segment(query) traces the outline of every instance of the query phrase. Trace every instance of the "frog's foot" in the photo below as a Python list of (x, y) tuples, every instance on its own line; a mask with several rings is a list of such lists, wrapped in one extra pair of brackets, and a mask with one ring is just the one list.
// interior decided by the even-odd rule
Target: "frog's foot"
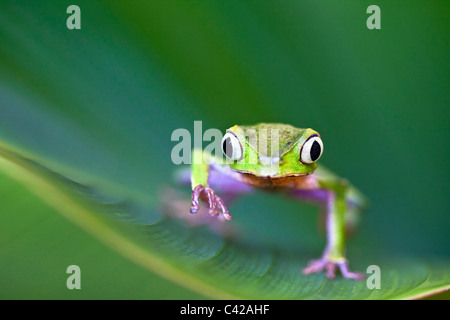
[(336, 269), (339, 268), (344, 278), (350, 279), (361, 280), (365, 278), (365, 275), (361, 273), (351, 272), (348, 266), (348, 261), (344, 259), (335, 260), (325, 257), (319, 258), (321, 259), (311, 261), (306, 268), (302, 270), (303, 274), (309, 274), (321, 272), (324, 269), (326, 273), (326, 277), (330, 279), (334, 279), (336, 275)]
[(229, 213), (222, 199), (214, 193), (213, 189), (206, 187), (202, 185), (197, 185), (192, 192), (192, 199), (190, 212), (193, 214), (197, 213), (199, 209), (199, 198), (202, 198), (208, 202), (209, 206), (209, 214), (213, 216), (219, 216), (219, 208), (223, 218), (227, 220), (232, 220), (233, 218)]

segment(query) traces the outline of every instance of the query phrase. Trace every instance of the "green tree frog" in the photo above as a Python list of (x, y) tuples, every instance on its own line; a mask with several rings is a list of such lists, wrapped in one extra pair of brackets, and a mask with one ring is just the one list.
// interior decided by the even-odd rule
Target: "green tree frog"
[(199, 199), (203, 200), (208, 206), (210, 215), (217, 216), (224, 221), (233, 219), (226, 207), (226, 199), (241, 194), (249, 192), (255, 188), (262, 188), (266, 190), (283, 192), (300, 199), (314, 201), (323, 205), (326, 212), (327, 243), (321, 258), (311, 261), (303, 270), (304, 275), (325, 271), (326, 277), (334, 279), (338, 268), (344, 278), (362, 279), (365, 275), (350, 271), (345, 254), (345, 240), (346, 230), (354, 224), (360, 212), (366, 207), (365, 197), (345, 179), (341, 179), (323, 167), (318, 168), (317, 163), (323, 152), (324, 147), (319, 133), (312, 129), (301, 129), (285, 124), (263, 123), (250, 126), (234, 126), (228, 129), (223, 137), (221, 146), (225, 157), (207, 154), (198, 148), (193, 150), (193, 162), (191, 170), (192, 199), (190, 212), (195, 215), (199, 209)]

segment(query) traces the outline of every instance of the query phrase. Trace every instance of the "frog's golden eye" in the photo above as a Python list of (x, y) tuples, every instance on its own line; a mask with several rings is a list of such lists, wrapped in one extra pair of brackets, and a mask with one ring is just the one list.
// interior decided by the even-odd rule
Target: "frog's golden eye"
[(243, 149), (241, 144), (239, 140), (235, 134), (231, 132), (227, 132), (224, 136), (222, 140), (222, 150), (226, 157), (232, 160), (238, 161), (242, 159), (243, 153)]
[(300, 150), (300, 160), (302, 163), (309, 164), (316, 162), (321, 156), (323, 152), (323, 144), (321, 139), (317, 134), (313, 134), (306, 140)]

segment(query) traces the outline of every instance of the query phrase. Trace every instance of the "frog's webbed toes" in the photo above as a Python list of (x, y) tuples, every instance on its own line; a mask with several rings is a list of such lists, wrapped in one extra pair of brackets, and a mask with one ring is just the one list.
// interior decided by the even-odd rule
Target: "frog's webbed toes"
[(234, 218), (229, 214), (227, 209), (223, 201), (220, 197), (215, 194), (214, 190), (208, 187), (201, 185), (197, 185), (192, 192), (192, 199), (190, 211), (193, 214), (197, 213), (199, 209), (199, 199), (203, 198), (208, 203), (209, 207), (209, 214), (212, 216), (220, 216), (219, 210), (221, 211), (222, 217), (226, 220), (230, 220)]
[(365, 279), (365, 275), (361, 273), (351, 272), (348, 266), (348, 261), (344, 259), (338, 261), (334, 261), (331, 259), (325, 257), (319, 258), (321, 259), (311, 261), (306, 268), (302, 270), (303, 274), (308, 274), (317, 273), (325, 270), (326, 277), (333, 280), (336, 276), (336, 270), (339, 268), (344, 278), (359, 280)]

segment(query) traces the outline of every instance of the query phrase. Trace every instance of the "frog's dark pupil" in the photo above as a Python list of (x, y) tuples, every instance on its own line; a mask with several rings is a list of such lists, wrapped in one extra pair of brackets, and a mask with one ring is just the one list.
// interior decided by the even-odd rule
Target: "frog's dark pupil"
[(228, 138), (223, 141), (223, 146), (222, 144), (223, 151), (227, 157), (232, 158), (233, 156), (233, 150), (232, 143), (230, 138)]
[(312, 161), (316, 161), (319, 157), (321, 153), (321, 149), (320, 144), (316, 141), (314, 141), (310, 151), (310, 156)]

